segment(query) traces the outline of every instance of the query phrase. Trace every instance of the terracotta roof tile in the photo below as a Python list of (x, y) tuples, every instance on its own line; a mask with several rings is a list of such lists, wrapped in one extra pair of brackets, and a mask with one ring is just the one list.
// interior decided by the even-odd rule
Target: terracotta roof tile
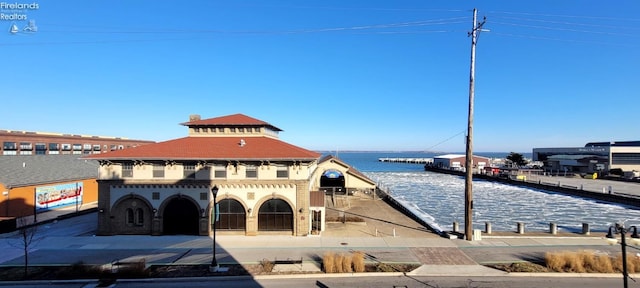
[[(110, 159), (114, 160), (119, 159), (160, 159), (185, 160), (189, 159), (198, 160), (216, 159), (233, 160), (246, 160), (299, 159), (318, 159), (322, 154), (286, 143), (280, 140), (268, 137), (185, 137), (177, 139), (120, 150), (113, 151), (101, 154), (95, 154), (84, 157), (90, 159)], [(242, 138), (245, 143), (244, 147), (239, 144)]]
[(245, 125), (254, 126), (266, 126), (278, 131), (282, 131), (282, 130), (268, 123), (261, 120), (250, 117), (243, 114), (234, 114), (230, 115), (212, 118), (192, 121), (181, 123), (181, 125), (188, 126), (241, 126)]

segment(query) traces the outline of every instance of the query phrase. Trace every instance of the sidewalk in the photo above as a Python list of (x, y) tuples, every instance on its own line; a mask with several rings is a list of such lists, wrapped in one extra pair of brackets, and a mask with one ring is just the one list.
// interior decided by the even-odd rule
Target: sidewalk
[[(308, 265), (303, 269), (318, 270), (325, 251), (342, 252), (361, 251), (367, 254), (367, 262), (399, 263), (421, 265), (412, 275), (454, 275), (480, 273), (484, 275), (493, 270), (482, 265), (494, 263), (515, 263), (543, 257), (546, 251), (591, 249), (614, 254), (620, 252), (620, 245), (609, 246), (603, 235), (584, 236), (566, 233), (557, 235), (542, 233), (533, 234), (497, 233), (477, 241), (444, 238), (426, 229), (416, 222), (380, 200), (352, 198), (349, 207), (336, 207), (327, 214), (347, 213), (351, 216), (358, 215), (364, 222), (329, 223), (326, 230), (319, 235), (300, 237), (280, 235), (269, 235), (251, 236), (217, 234), (216, 258), (221, 265), (242, 264), (257, 264), (263, 260), (301, 260)], [(30, 254), (30, 265), (66, 265), (82, 262), (88, 264), (104, 265), (115, 261), (128, 262), (144, 259), (147, 264), (166, 265), (182, 265), (207, 264), (211, 262), (213, 241), (211, 237), (195, 236), (160, 236), (118, 235), (114, 236), (49, 236), (38, 243)], [(21, 252), (7, 245), (6, 240), (0, 247), (5, 253), (0, 258), (0, 266), (22, 265)], [(52, 227), (68, 227), (67, 221), (63, 220), (46, 225)], [(46, 217), (39, 215), (39, 219), (56, 219), (54, 213), (49, 213)], [(87, 221), (94, 221), (91, 214), (75, 218), (87, 217)]]

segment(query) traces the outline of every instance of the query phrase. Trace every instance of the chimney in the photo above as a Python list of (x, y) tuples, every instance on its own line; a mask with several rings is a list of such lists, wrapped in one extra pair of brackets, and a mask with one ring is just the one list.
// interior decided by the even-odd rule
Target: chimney
[(190, 115), (189, 116), (189, 122), (197, 121), (201, 120), (201, 116), (198, 114), (192, 114)]

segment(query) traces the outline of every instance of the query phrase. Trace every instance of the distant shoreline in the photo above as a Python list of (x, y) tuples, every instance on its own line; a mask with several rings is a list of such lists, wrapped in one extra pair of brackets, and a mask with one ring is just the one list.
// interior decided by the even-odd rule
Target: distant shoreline
[[(373, 151), (364, 150), (314, 150), (315, 152), (323, 154), (342, 153), (391, 153), (400, 154), (404, 153), (427, 154), (434, 154), (438, 155), (451, 154), (466, 154), (466, 152), (456, 152), (434, 151), (405, 151), (383, 150), (371, 150)], [(531, 152), (517, 152), (513, 151), (505, 152), (485, 152), (480, 151), (472, 153), (475, 155), (490, 155), (501, 154), (508, 155), (512, 152), (521, 154), (525, 155), (531, 155)]]

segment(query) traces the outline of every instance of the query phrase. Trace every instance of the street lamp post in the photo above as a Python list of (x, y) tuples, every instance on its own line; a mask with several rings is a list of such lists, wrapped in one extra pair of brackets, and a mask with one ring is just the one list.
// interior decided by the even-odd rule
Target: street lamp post
[(217, 272), (219, 268), (216, 257), (216, 216), (218, 212), (216, 208), (216, 199), (219, 188), (215, 185), (211, 190), (213, 197), (213, 202), (212, 211), (215, 211), (212, 215), (213, 228), (212, 260), (209, 269), (210, 272)]
[(640, 238), (637, 231), (637, 227), (633, 226), (626, 228), (622, 225), (616, 222), (615, 226), (610, 226), (606, 237), (610, 239), (616, 239), (615, 241), (618, 242), (614, 235), (614, 233), (620, 233), (621, 235), (622, 262), (623, 283), (623, 287), (626, 288), (628, 287), (628, 272), (627, 267), (626, 246), (626, 239), (625, 234), (629, 232), (632, 228), (633, 232), (631, 236), (633, 238)]

